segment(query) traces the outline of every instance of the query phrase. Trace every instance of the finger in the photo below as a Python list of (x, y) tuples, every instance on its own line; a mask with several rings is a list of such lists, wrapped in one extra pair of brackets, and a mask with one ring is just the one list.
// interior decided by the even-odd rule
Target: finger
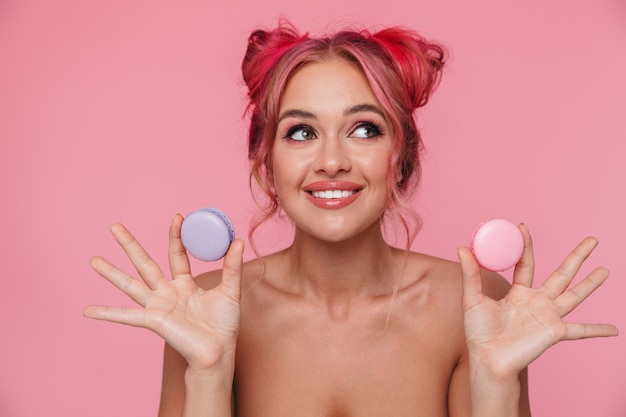
[(165, 279), (159, 267), (156, 263), (128, 230), (121, 224), (115, 224), (111, 226), (111, 232), (133, 264), (141, 277), (151, 289), (155, 289), (160, 281), (166, 280)]
[(588, 237), (575, 247), (573, 251), (568, 255), (556, 271), (550, 275), (542, 287), (552, 298), (556, 298), (565, 291), (584, 262), (596, 247), (599, 241), (592, 237)]
[(606, 281), (609, 275), (609, 271), (603, 267), (598, 267), (593, 271), (582, 281), (560, 295), (556, 300), (561, 309), (561, 318), (568, 314), (573, 310)]
[(523, 236), (524, 246), (522, 255), (515, 268), (513, 278), (513, 284), (518, 284), (530, 288), (533, 282), (535, 264), (533, 250), (532, 238), (526, 225), (522, 224), (518, 226), (518, 227)]
[(609, 324), (600, 324), (578, 323), (566, 323), (566, 332), (562, 340), (575, 340), (600, 337), (610, 337), (617, 336), (619, 333), (618, 329), (613, 325)]
[(88, 306), (83, 311), (83, 315), (88, 318), (123, 324), (131, 326), (147, 328), (144, 311), (140, 309), (125, 308), (101, 306)]
[(182, 242), (181, 233), (183, 218), (180, 214), (176, 214), (169, 229), (169, 241), (168, 256), (172, 278), (189, 277), (191, 276), (191, 269), (189, 259), (185, 248)]
[(457, 250), (457, 254), (461, 265), (463, 297), (463, 305), (465, 310), (467, 310), (482, 300), (482, 280), (480, 267), (469, 248), (465, 247), (459, 247)]
[(130, 276), (101, 257), (93, 257), (90, 262), (90, 266), (100, 275), (135, 301), (142, 306), (145, 306), (146, 301), (150, 293), (150, 291), (144, 284)]
[(243, 265), (243, 252), (245, 244), (243, 240), (239, 239), (235, 239), (231, 244), (225, 256), (223, 268), (221, 285), (230, 297), (238, 301), (240, 300), (241, 288), (241, 281)]

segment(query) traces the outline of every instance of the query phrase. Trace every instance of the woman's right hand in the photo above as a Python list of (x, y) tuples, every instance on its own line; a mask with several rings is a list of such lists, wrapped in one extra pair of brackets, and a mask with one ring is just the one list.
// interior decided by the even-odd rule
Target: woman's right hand
[(232, 369), (240, 320), (240, 292), (244, 242), (240, 240), (234, 240), (225, 256), (221, 284), (208, 291), (198, 287), (191, 274), (189, 259), (181, 239), (182, 216), (177, 214), (173, 219), (169, 234), (169, 249), (168, 254), (172, 280), (166, 279), (160, 268), (128, 230), (121, 223), (111, 226), (112, 233), (135, 267), (142, 280), (135, 279), (101, 257), (91, 259), (91, 265), (94, 270), (139, 304), (143, 308), (124, 308), (104, 306), (89, 306), (83, 311), (86, 317), (145, 328), (155, 332), (184, 357), (190, 369), (196, 372), (210, 372), (225, 366)]

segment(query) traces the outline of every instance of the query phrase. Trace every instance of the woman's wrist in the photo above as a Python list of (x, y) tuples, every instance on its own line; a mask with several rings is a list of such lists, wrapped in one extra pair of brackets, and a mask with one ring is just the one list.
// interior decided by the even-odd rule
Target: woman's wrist
[(519, 372), (512, 370), (500, 368), (486, 363), (480, 358), (470, 356), (470, 381), (472, 404), (472, 416), (481, 417), (515, 417), (519, 416), (519, 407), (521, 391), (521, 386), (519, 376)]
[(232, 386), (234, 375), (234, 367), (235, 357), (234, 352), (231, 354), (227, 354), (214, 364), (209, 367), (207, 366), (194, 366), (194, 364), (189, 364), (185, 372), (185, 379), (187, 384), (192, 383), (196, 383), (208, 386), (213, 385), (217, 387), (222, 386), (228, 387)]
[(226, 368), (218, 369), (214, 368), (201, 370), (190, 368), (185, 371), (185, 401), (183, 417), (191, 416), (196, 417), (202, 416), (229, 417), (232, 415), (232, 395), (234, 371), (230, 371)]

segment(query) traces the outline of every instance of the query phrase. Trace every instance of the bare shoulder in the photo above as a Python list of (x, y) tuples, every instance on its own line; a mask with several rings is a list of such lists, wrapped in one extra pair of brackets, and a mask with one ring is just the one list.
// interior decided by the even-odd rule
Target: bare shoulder
[[(422, 280), (430, 286), (447, 293), (451, 295), (456, 294), (461, 294), (462, 288), (462, 281), (461, 268), (459, 262), (420, 253), (412, 252), (408, 255), (407, 264), (407, 284), (410, 285), (418, 280)], [(510, 288), (510, 283), (500, 274), (482, 269), (483, 292), (491, 298), (498, 300), (504, 297)]]

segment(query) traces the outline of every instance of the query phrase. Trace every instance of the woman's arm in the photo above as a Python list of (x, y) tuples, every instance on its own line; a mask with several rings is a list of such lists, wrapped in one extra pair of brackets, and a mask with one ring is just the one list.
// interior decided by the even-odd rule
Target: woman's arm
[[(469, 362), (469, 357), (466, 345), (465, 348), (454, 370), (451, 378), (448, 396), (448, 405), (450, 417), (471, 417), (471, 390)], [(482, 278), (482, 285), (483, 293), (495, 301), (503, 299), (507, 295), (512, 285), (503, 277), (496, 273), (483, 271)], [(519, 399), (518, 404), (520, 417), (531, 417), (529, 400), (528, 385), (528, 373), (526, 368), (519, 374)], [(515, 399), (509, 397), (513, 404)]]
[(178, 417), (182, 415), (184, 408), (186, 391), (185, 386), (185, 374), (187, 367), (187, 363), (184, 358), (165, 342), (164, 349), (161, 394), (158, 417)]
[[(161, 394), (158, 417), (182, 417), (185, 406), (187, 392), (186, 387), (187, 384), (193, 385), (193, 381), (186, 381), (186, 373), (188, 365), (185, 359), (174, 349), (165, 342), (164, 348), (163, 361), (163, 368), (161, 390)], [(221, 277), (215, 271), (203, 276), (199, 285), (207, 290), (217, 287), (221, 281)], [(234, 396), (232, 392), (232, 386), (223, 386), (224, 390), (231, 393), (220, 397), (220, 399), (231, 398), (230, 403), (231, 415), (234, 416)]]
[[(448, 396), (448, 405), (450, 417), (468, 417), (472, 416), (471, 412), (472, 396), (470, 381), (469, 359), (466, 353), (460, 360), (453, 372), (451, 379)], [(528, 373), (526, 368), (519, 374), (519, 400), (517, 401), (520, 417), (531, 417), (528, 388)], [(506, 397), (511, 404), (515, 404), (515, 397)], [(517, 392), (512, 394), (517, 396)]]

